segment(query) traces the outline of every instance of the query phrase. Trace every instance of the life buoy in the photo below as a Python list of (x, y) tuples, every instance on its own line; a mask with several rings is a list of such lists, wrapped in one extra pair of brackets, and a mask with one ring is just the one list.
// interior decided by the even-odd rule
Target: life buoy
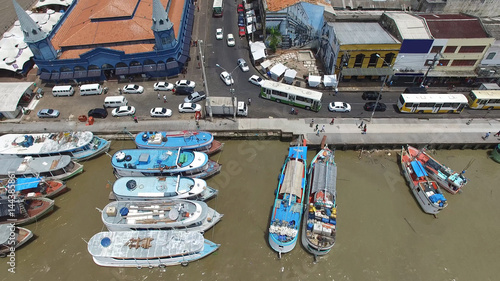
[(124, 152), (120, 151), (121, 152), (117, 152), (115, 156), (115, 157), (117, 161), (117, 162), (121, 162), (125, 160), (125, 158), (126, 154)]
[(130, 161), (132, 158), (132, 156), (130, 155), (126, 155), (124, 158), (125, 161)]

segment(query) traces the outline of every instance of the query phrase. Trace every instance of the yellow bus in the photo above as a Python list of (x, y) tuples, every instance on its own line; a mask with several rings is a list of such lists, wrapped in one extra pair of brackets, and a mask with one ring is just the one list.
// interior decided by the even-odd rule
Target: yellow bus
[(500, 90), (472, 90), (468, 96), (468, 104), (471, 109), (500, 109)]
[(461, 113), (468, 104), (467, 98), (462, 94), (401, 94), (398, 100), (397, 105), (401, 113)]

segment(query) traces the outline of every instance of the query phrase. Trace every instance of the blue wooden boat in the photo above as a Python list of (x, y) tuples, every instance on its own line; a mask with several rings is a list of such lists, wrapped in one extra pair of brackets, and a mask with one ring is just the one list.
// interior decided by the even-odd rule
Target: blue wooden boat
[(175, 177), (172, 176), (168, 177), (124, 177), (117, 179), (113, 185), (113, 192), (116, 199), (120, 201), (131, 200), (138, 200), (142, 201), (147, 200), (184, 199), (189, 199), (205, 201), (217, 195), (218, 191), (208, 186), (205, 180), (179, 176)]
[(175, 150), (179, 148), (183, 150), (193, 150), (206, 153), (209, 155), (216, 153), (222, 148), (222, 144), (214, 139), (213, 135), (211, 133), (203, 131), (171, 131), (167, 132), (163, 131), (159, 132), (156, 131), (142, 132), (136, 135), (135, 142), (138, 149), (160, 149)]
[(144, 149), (125, 149), (115, 153), (112, 158), (112, 164), (116, 178), (123, 177), (158, 176), (175, 176), (179, 175), (194, 178), (207, 178), (219, 172), (221, 168), (221, 165), (209, 159), (207, 154), (201, 152), (176, 150)]
[(68, 132), (48, 133), (26, 134), (7, 134), (0, 137), (0, 154), (7, 155), (42, 157), (49, 156), (69, 155), (75, 161), (81, 161), (89, 159), (104, 153), (109, 150), (111, 142), (96, 136), (91, 131), (82, 131), (80, 132)]
[(269, 232), (269, 244), (281, 257), (281, 253), (285, 253), (289, 252), (295, 247), (301, 222), (303, 209), (303, 205), (306, 183), (306, 170), (307, 148), (304, 144), (304, 146), (289, 147), (289, 152), (282, 169), (277, 190), (270, 223)]

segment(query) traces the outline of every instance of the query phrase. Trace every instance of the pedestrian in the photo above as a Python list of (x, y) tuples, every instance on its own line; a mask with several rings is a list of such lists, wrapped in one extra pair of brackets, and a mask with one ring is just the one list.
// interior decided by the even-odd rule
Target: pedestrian
[(167, 99), (166, 95), (163, 95), (164, 104), (165, 103), (167, 103)]
[(338, 89), (336, 86), (334, 94), (336, 97), (338, 93)]
[(490, 137), (490, 132), (488, 132), (485, 134), (486, 135), (482, 137), (484, 141), (485, 140), (488, 139), (489, 135)]
[(138, 120), (136, 116), (134, 116), (134, 122), (137, 123), (138, 123)]
[(330, 124), (331, 125), (335, 124), (334, 123), (334, 118), (332, 118)]
[(291, 114), (294, 115), (295, 114), (295, 110), (292, 106), (291, 110)]
[(320, 135), (320, 131), (318, 130), (317, 129), (316, 135), (319, 136)]
[(160, 99), (160, 93), (157, 93), (158, 99)]
[(122, 95), (122, 89), (121, 88), (117, 89), (119, 90), (119, 94)]
[(362, 134), (366, 134), (367, 128), (366, 124), (365, 124), (362, 130)]
[(494, 133), (494, 137), (496, 137), (500, 136), (500, 131), (498, 131), (495, 135)]
[(317, 124), (316, 123), (315, 131), (318, 130), (319, 125)]
[(358, 127), (358, 128), (362, 128), (364, 123), (362, 120), (360, 124)]
[(248, 98), (248, 106), (252, 105), (251, 104), (251, 100), (252, 102), (251, 98)]
[(314, 121), (314, 119), (311, 119), (310, 127), (313, 127)]
[(325, 132), (325, 125), (322, 125), (322, 127), (321, 132)]

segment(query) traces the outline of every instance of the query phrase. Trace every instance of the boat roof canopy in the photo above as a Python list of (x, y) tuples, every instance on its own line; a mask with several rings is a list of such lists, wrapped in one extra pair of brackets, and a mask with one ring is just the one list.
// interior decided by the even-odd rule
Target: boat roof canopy
[(42, 178), (36, 177), (33, 178), (20, 178), (16, 179), (15, 191), (20, 191), (28, 189), (36, 188), (40, 182)]
[(411, 164), (412, 167), (417, 176), (417, 177), (421, 177), (426, 176), (428, 175), (421, 163), (418, 161), (412, 161)]
[(303, 197), (302, 196), (302, 185), (304, 169), (304, 162), (295, 160), (288, 161), (286, 169), (287, 169), (280, 190), (280, 194), (288, 193), (294, 195), (299, 198)]

